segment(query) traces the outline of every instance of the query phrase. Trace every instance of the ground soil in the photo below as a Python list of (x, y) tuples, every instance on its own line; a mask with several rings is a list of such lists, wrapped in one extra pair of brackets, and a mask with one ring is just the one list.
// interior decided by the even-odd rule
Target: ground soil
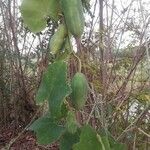
[[(17, 128), (12, 125), (8, 126), (10, 127), (1, 127), (0, 130), (0, 150), (6, 150), (9, 148), (7, 148), (11, 141), (14, 141), (10, 148), (9, 149), (10, 150), (59, 150), (58, 146), (57, 144), (47, 145), (49, 146), (38, 145), (36, 141), (36, 138), (33, 132), (27, 131), (25, 131), (23, 127), (17, 127)], [(22, 131), (23, 131), (25, 132), (22, 133), (19, 137), (18, 136)], [(15, 138), (17, 137), (19, 138), (17, 138), (17, 139)], [(16, 140), (13, 140), (15, 139), (16, 139)]]

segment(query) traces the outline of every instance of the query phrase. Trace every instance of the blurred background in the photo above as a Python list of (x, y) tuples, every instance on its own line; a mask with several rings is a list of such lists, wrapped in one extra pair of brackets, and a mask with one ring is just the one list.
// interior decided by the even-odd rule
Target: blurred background
[[(83, 64), (82, 71), (88, 79), (90, 86), (90, 91), (85, 109), (81, 113), (81, 122), (85, 122), (88, 118), (92, 110), (93, 112), (89, 121), (92, 126), (99, 129), (106, 128), (115, 139), (128, 145), (128, 149), (148, 150), (150, 147), (150, 47), (150, 1), (144, 0), (91, 0), (85, 13), (86, 24), (82, 38), (82, 52), (77, 52)], [(0, 147), (8, 143), (22, 131), (33, 119), (43, 113), (45, 106), (37, 106), (35, 102), (35, 95), (40, 83), (42, 74), (48, 63), (53, 61), (53, 56), (49, 55), (49, 41), (55, 30), (58, 25), (51, 20), (48, 20), (46, 29), (38, 34), (33, 34), (28, 28), (24, 26), (19, 9), (20, 1), (16, 0), (0, 0)], [(77, 68), (74, 60), (70, 58), (70, 66), (68, 66), (68, 71), (72, 77)], [(74, 43), (74, 48), (76, 52), (76, 45)]]

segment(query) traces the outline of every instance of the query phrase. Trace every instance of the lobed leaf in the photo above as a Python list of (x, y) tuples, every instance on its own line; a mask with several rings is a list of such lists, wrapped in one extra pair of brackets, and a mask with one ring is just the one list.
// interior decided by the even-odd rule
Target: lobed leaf
[(99, 142), (99, 137), (96, 135), (98, 135), (94, 129), (88, 125), (85, 125), (82, 129), (80, 137), (80, 142), (76, 144), (73, 145), (73, 150), (104, 150), (100, 141)]
[(29, 130), (34, 130), (32, 131), (36, 132), (37, 140), (39, 144), (50, 144), (58, 139), (63, 133), (65, 129), (63, 129), (65, 128), (59, 125), (51, 119), (47, 117), (42, 117), (40, 118), (33, 123), (29, 128)]
[(79, 132), (77, 132), (73, 134), (69, 133), (70, 132), (65, 132), (61, 138), (60, 141), (60, 150), (71, 150), (73, 145), (78, 142), (79, 142), (79, 137), (80, 139), (79, 135), (80, 137)]
[(60, 8), (58, 0), (23, 0), (22, 5), (21, 3), (20, 10), (25, 24), (32, 32), (36, 33), (41, 31), (46, 28), (47, 22), (47, 17), (49, 17), (55, 20), (58, 20), (58, 15), (60, 12)]
[(67, 82), (67, 65), (65, 62), (61, 61), (57, 61), (50, 65), (49, 65), (47, 70), (43, 75), (42, 81), (38, 91), (36, 97), (37, 102), (40, 103), (44, 101), (44, 100), (48, 100), (49, 104), (50, 114), (51, 112), (52, 117), (57, 117), (61, 116), (61, 106), (63, 103), (65, 97), (71, 93), (71, 89)]

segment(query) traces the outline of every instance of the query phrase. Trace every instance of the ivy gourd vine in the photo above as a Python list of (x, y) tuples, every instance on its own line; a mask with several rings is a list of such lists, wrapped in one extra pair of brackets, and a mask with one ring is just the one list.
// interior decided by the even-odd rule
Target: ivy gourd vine
[[(90, 3), (86, 0), (23, 0), (20, 9), (25, 25), (34, 33), (40, 32), (46, 28), (47, 24), (47, 19), (49, 18), (56, 22), (60, 22), (57, 30), (51, 38), (50, 41), (50, 52), (54, 55), (64, 59), (57, 59), (53, 63), (48, 65), (48, 67), (44, 73), (42, 79), (41, 84), (37, 92), (36, 97), (36, 103), (43, 103), (44, 101), (48, 101), (49, 109), (46, 115), (36, 120), (36, 121), (28, 128), (36, 133), (38, 144), (50, 144), (58, 140), (60, 150), (102, 150), (121, 150), (126, 149), (124, 145), (116, 142), (112, 137), (105, 133), (101, 133), (100, 131), (97, 131), (87, 124), (81, 126), (76, 119), (76, 112), (84, 108), (87, 99), (88, 89), (88, 83), (85, 76), (81, 71), (81, 62), (78, 56), (74, 53), (72, 44), (70, 39), (72, 35), (76, 40), (78, 49), (81, 51), (81, 44), (80, 39), (84, 29), (84, 11), (86, 8), (89, 13), (88, 7)], [(71, 80), (71, 84), (70, 85), (69, 80), (67, 77), (67, 59), (66, 54), (68, 57), (72, 54), (77, 59), (78, 63), (78, 71)], [(64, 58), (60, 52), (63, 51)]]

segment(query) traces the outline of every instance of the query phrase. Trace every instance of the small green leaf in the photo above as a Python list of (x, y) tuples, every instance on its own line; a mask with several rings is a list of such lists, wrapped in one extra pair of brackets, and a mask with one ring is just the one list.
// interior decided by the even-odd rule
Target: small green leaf
[[(104, 143), (105, 147), (106, 150), (110, 150), (108, 149), (113, 150), (127, 150), (127, 149), (126, 145), (118, 142), (114, 139), (109, 131), (104, 131), (106, 130), (102, 129), (99, 131), (100, 136), (101, 135), (103, 143)], [(109, 141), (109, 145), (108, 143)]]
[(127, 150), (127, 146), (125, 144), (117, 143), (114, 145), (113, 146), (111, 149), (112, 150)]
[(72, 53), (73, 51), (73, 47), (71, 42), (69, 38), (70, 37), (67, 37), (65, 42), (64, 49), (63, 50), (68, 54)]
[(33, 123), (29, 128), (29, 130), (34, 130), (32, 131), (36, 132), (37, 138), (38, 143), (41, 144), (49, 144), (57, 140), (63, 133), (65, 129), (63, 129), (65, 128), (59, 125), (51, 119), (47, 117), (42, 117), (40, 118)]
[(73, 145), (73, 150), (103, 150), (102, 148), (101, 141), (99, 141), (99, 137), (97, 136), (99, 136), (94, 129), (92, 129), (89, 125), (85, 125), (82, 129), (80, 137), (80, 142), (76, 144)]
[(66, 122), (66, 127), (68, 131), (68, 132), (72, 133), (72, 134), (76, 132), (78, 127), (77, 124), (75, 113), (73, 111), (69, 111), (67, 115)]
[(78, 142), (79, 142), (79, 137), (80, 139), (79, 135), (80, 136), (79, 132), (77, 132), (73, 134), (69, 133), (70, 132), (65, 132), (61, 138), (60, 141), (60, 150), (71, 150), (73, 145)]
[(27, 25), (30, 30), (35, 33), (39, 32), (46, 28), (47, 21), (47, 17), (49, 17), (55, 20), (58, 20), (58, 16), (60, 9), (58, 0), (23, 0), (22, 4), (21, 5), (20, 9), (25, 25)]
[(124, 144), (120, 143), (116, 141), (115, 142), (115, 138), (114, 140), (110, 135), (108, 138), (110, 145), (111, 150), (127, 150), (127, 146)]
[(69, 38), (70, 37), (66, 37), (63, 47), (57, 54), (56, 57), (57, 60), (67, 60), (72, 52), (73, 52), (73, 49), (72, 44)]
[(104, 146), (106, 150), (111, 150), (109, 141), (107, 136), (101, 136), (102, 141)]
[(71, 89), (67, 82), (67, 65), (65, 62), (61, 61), (58, 61), (54, 63), (50, 65), (49, 65), (47, 70), (43, 75), (42, 81), (38, 91), (36, 97), (37, 102), (40, 103), (44, 101), (44, 100), (48, 100), (49, 104), (50, 111), (51, 115), (51, 117), (57, 118), (57, 117), (61, 116), (61, 106), (63, 102), (65, 97), (71, 93)]
[(68, 105), (66, 100), (64, 100), (63, 104), (61, 106), (61, 118), (66, 118), (67, 116), (68, 110), (68, 106), (66, 105)]

